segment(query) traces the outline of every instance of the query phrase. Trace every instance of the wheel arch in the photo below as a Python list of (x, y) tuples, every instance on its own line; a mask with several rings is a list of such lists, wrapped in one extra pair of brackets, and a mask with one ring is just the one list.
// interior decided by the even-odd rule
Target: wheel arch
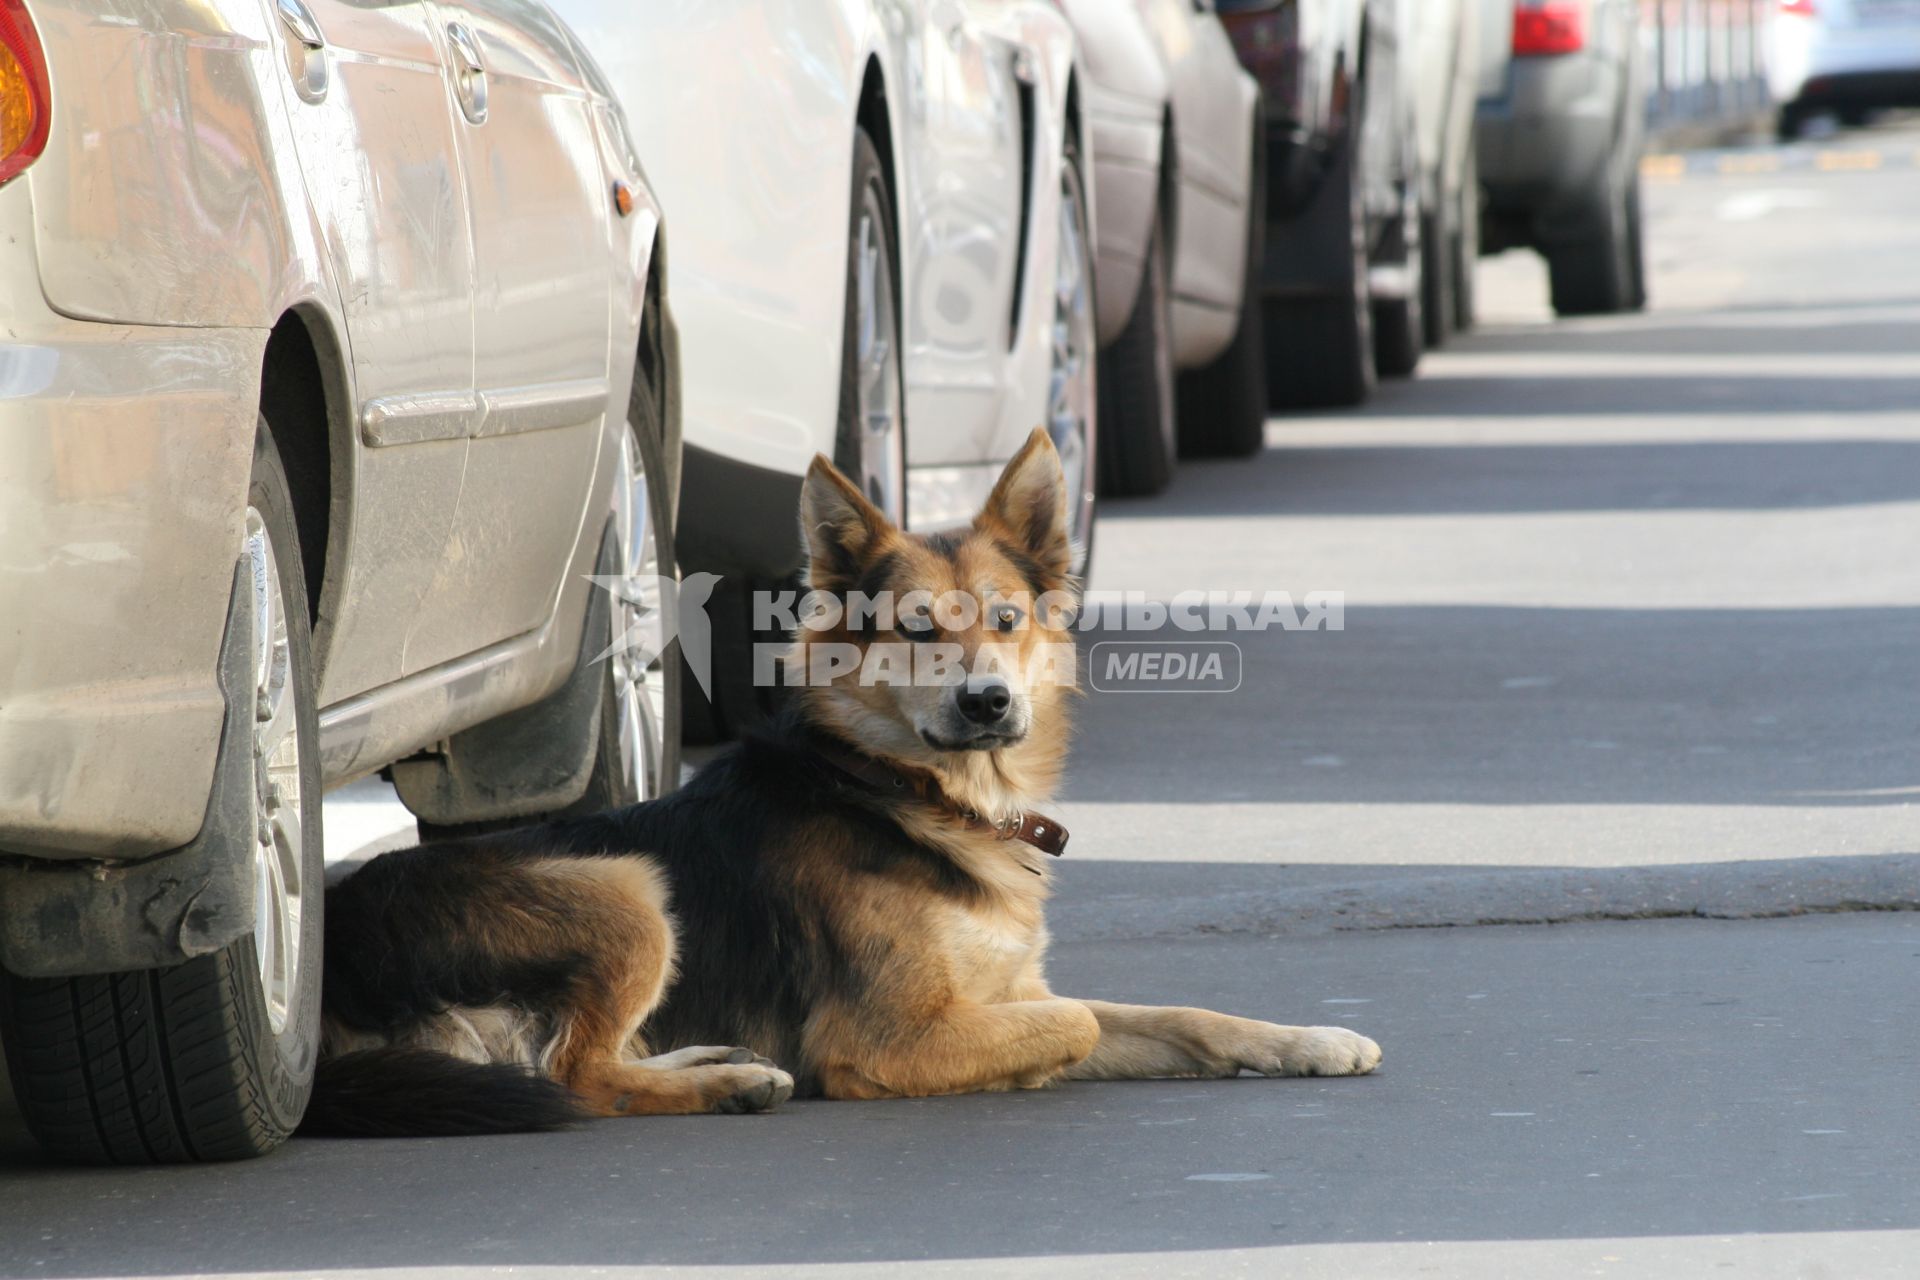
[(864, 69), (855, 120), (856, 126), (866, 130), (873, 141), (880, 158), (882, 172), (892, 199), (896, 257), (904, 256), (897, 251), (902, 244), (901, 210), (905, 202), (899, 179), (899, 160), (884, 72), (878, 57), (870, 54)]
[[(637, 336), (636, 367), (662, 387), (661, 453), (671, 502), (669, 526), (677, 530), (680, 507), (683, 456), (682, 387), (678, 332), (670, 304), (668, 232), (664, 221), (655, 229), (649, 251), (641, 325)], [(654, 334), (649, 332), (649, 325), (657, 325), (657, 352)]]
[(282, 313), (270, 333), (262, 364), (260, 408), (272, 431), (292, 492), (318, 665), (324, 653), (318, 642), (322, 619), (333, 614), (331, 592), (337, 588), (347, 516), (352, 460), (349, 372), (344, 347), (328, 319), (312, 305), (299, 304)]

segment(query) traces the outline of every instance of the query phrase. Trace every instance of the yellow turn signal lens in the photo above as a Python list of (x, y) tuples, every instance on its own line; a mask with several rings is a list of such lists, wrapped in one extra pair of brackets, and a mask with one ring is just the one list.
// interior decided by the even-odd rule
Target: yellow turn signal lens
[(35, 97), (30, 80), (12, 51), (0, 42), (0, 156), (8, 156), (20, 149), (34, 133), (35, 117)]

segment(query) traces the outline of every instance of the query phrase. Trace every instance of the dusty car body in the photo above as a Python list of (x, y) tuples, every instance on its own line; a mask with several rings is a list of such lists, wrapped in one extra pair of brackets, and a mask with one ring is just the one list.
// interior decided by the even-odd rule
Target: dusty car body
[[(593, 589), (586, 576), (671, 533), (664, 461), (674, 450), (669, 411), (647, 427), (645, 477), (628, 418), (636, 394), (669, 405), (671, 323), (656, 265), (660, 218), (618, 114), (549, 10), (523, 0), (365, 5), (346, 0), (163, 0), (127, 8), (32, 0), (25, 43), (6, 51), (43, 94), (40, 136), (1, 188), (0, 363), (0, 959), (12, 983), (0, 1009), (24, 1109), (48, 1144), (77, 1159), (185, 1158), (264, 1151), (297, 1121), (317, 1027), (320, 789), (400, 762), (400, 792), (425, 819), (445, 825), (554, 810), (586, 794), (602, 727), (638, 714), (653, 759), (627, 762), (627, 789), (667, 786), (664, 711), (644, 675), (603, 708), (607, 666), (591, 664), (624, 605)], [(130, 1084), (75, 1075), (80, 1031), (32, 1012), (65, 993), (122, 991), (157, 1022), (161, 972), (223, 991), (254, 1021), (228, 1027), (213, 1113), (254, 1090), (271, 1098), (212, 1136), (104, 1110), (93, 1128), (48, 1119)], [(508, 714), (522, 717), (515, 767), (486, 759)], [(248, 1076), (280, 1045), (275, 1085)]]

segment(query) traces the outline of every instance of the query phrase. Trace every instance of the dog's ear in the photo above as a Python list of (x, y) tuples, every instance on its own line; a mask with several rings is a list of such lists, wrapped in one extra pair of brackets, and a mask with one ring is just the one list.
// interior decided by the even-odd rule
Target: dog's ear
[[(1053, 578), (1063, 583), (1071, 572), (1072, 554), (1066, 483), (1060, 460), (1045, 428), (1036, 428), (1016, 455), (1010, 460), (990, 495), (977, 525), (1005, 538)], [(1053, 589), (1057, 583), (1041, 583), (1042, 589)]]
[(808, 578), (811, 588), (830, 591), (850, 589), (880, 541), (893, 532), (892, 523), (824, 456), (816, 455), (805, 478), (800, 505), (800, 524), (810, 559)]

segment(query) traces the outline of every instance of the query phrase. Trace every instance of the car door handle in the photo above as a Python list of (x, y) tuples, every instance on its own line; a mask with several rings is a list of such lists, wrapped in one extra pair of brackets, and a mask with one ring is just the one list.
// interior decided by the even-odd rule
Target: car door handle
[(319, 50), (325, 48), (325, 40), (311, 11), (301, 0), (276, 0), (276, 11), (281, 24), (308, 50)]
[(486, 70), (475, 35), (465, 23), (451, 21), (446, 29), (455, 64), (456, 95), (466, 118), (475, 125), (483, 124), (487, 118), (488, 98)]
[(316, 19), (303, 0), (275, 0), (276, 16), (290, 40), (287, 47), (288, 68), (298, 94), (304, 101), (317, 103), (326, 96), (329, 85), (329, 73), (326, 57), (326, 42)]

